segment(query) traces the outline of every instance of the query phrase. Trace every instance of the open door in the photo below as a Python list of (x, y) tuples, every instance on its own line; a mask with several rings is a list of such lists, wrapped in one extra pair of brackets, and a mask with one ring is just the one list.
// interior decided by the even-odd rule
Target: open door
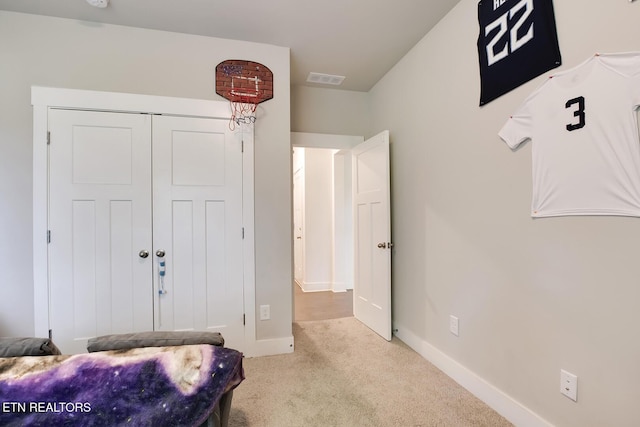
[(355, 254), (354, 271), (354, 316), (374, 331), (387, 340), (391, 340), (391, 250), (390, 205), (389, 133), (384, 131), (353, 148), (353, 202), (354, 224), (354, 250)]

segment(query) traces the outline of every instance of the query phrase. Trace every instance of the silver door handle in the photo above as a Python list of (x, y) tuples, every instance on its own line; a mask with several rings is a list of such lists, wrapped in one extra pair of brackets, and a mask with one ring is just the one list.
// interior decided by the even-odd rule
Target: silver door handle
[(382, 242), (380, 243), (378, 243), (377, 247), (382, 249), (386, 248), (386, 243)]
[(157, 250), (156, 252), (156, 256), (160, 258), (163, 258), (165, 255), (165, 251), (163, 250)]
[(141, 250), (139, 253), (139, 257), (142, 258), (147, 258), (149, 256), (149, 252), (146, 250)]

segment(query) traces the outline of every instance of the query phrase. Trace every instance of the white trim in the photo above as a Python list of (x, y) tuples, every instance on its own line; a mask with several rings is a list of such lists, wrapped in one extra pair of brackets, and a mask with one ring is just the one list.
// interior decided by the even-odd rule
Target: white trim
[[(243, 145), (244, 149), (243, 162), (243, 209), (244, 241), (248, 243), (243, 245), (244, 284), (245, 331), (245, 344), (248, 349), (244, 352), (248, 356), (254, 356), (253, 349), (256, 343), (256, 327), (255, 266), (254, 207), (254, 139), (253, 124), (250, 132), (244, 130), (244, 126), (241, 126), (243, 137)], [(246, 286), (249, 282), (252, 286)]]
[(49, 324), (48, 262), (47, 240), (48, 220), (48, 181), (47, 177), (48, 161), (47, 136), (47, 107), (42, 105), (34, 105), (33, 118), (33, 263), (34, 285), (34, 336), (43, 337), (48, 336)]
[[(160, 114), (228, 119), (231, 115), (228, 102), (182, 98), (174, 98), (158, 96), (54, 88), (33, 86), (31, 90), (31, 100), (33, 107), (33, 195), (34, 335), (46, 337), (49, 329), (48, 261), (47, 257), (48, 201), (48, 150), (47, 146), (48, 114), (49, 108), (56, 108)], [(254, 160), (254, 145), (253, 126), (242, 128), (244, 141), (243, 172), (243, 222), (245, 235), (243, 249), (244, 300), (246, 321), (245, 330), (245, 343), (247, 355), (254, 355), (252, 349), (267, 353), (272, 349), (284, 348), (283, 353), (292, 351), (293, 338), (286, 338), (284, 342), (265, 345), (256, 345), (255, 301)]]
[(228, 102), (185, 98), (177, 98), (149, 95), (80, 90), (32, 86), (32, 93), (31, 100), (33, 106), (55, 107), (73, 109), (109, 111), (134, 112), (157, 114), (167, 114), (200, 117), (231, 118), (231, 113)]
[(342, 293), (346, 292), (352, 288), (349, 283), (345, 282), (334, 282), (331, 290), (335, 293)]
[(333, 283), (329, 282), (309, 282), (303, 281), (302, 283), (298, 283), (303, 292), (315, 292), (332, 291), (333, 287)]
[(395, 335), (419, 354), (430, 362), (513, 424), (522, 427), (552, 427), (553, 425), (508, 395), (450, 357), (438, 349), (399, 325), (394, 325)]
[(245, 355), (247, 357), (258, 357), (291, 353), (294, 351), (294, 337), (292, 336), (274, 339), (256, 340), (253, 342), (253, 346), (249, 348)]

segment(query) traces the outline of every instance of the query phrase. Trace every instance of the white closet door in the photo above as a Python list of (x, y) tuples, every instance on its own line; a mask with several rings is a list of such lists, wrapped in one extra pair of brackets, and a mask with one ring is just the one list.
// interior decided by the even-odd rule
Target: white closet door
[[(155, 328), (159, 330), (208, 330), (222, 332), (228, 347), (244, 347), (243, 307), (242, 152), (241, 135), (232, 133), (228, 127), (228, 120), (163, 116), (155, 116), (153, 122), (153, 212), (155, 281)], [(162, 277), (158, 271), (160, 258), (156, 254), (157, 249), (165, 252), (166, 273)]]
[(50, 320), (54, 341), (65, 354), (86, 352), (86, 339), (97, 335), (151, 330), (153, 326), (152, 283), (152, 257), (143, 258), (139, 256), (140, 251), (151, 251), (151, 120), (149, 115), (65, 110), (50, 110), (49, 227), (51, 234), (51, 241), (48, 247)]

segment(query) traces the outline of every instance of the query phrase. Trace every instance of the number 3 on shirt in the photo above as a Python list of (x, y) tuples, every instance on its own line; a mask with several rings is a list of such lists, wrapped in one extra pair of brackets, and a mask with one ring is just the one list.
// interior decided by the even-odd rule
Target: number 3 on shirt
[(578, 117), (578, 123), (571, 124), (567, 124), (565, 128), (569, 131), (572, 131), (583, 128), (585, 125), (585, 101), (584, 97), (580, 96), (579, 97), (568, 100), (565, 105), (565, 108), (570, 108), (573, 104), (578, 104), (577, 109), (573, 112), (573, 116)]

